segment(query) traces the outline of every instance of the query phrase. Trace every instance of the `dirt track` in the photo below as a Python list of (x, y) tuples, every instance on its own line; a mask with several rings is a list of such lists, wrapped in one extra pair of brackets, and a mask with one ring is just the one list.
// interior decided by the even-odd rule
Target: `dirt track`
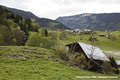
[(120, 59), (120, 51), (104, 51), (102, 52), (106, 54), (106, 56), (112, 56), (116, 58)]
[(120, 51), (102, 51), (106, 54), (116, 55), (117, 57), (117, 55), (120, 56)]

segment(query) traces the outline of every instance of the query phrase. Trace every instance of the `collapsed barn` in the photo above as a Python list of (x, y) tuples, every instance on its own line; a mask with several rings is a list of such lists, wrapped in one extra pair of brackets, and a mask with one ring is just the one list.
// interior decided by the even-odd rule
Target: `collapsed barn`
[(65, 45), (69, 47), (68, 55), (67, 55), (70, 60), (70, 55), (72, 54), (76, 55), (75, 58), (77, 58), (77, 57), (82, 55), (85, 56), (86, 61), (89, 62), (89, 60), (92, 65), (92, 67), (88, 68), (93, 71), (101, 70), (102, 69), (101, 66), (102, 65), (104, 61), (108, 61), (106, 62), (110, 61), (99, 48), (91, 45), (79, 42), (76, 42), (71, 44)]

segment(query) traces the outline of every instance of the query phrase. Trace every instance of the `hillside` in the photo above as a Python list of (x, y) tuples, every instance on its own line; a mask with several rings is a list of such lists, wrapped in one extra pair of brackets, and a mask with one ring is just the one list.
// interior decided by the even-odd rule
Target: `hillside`
[(72, 29), (78, 28), (83, 29), (89, 29), (101, 31), (108, 30), (116, 30), (120, 29), (120, 13), (108, 13), (96, 14), (92, 14), (87, 13), (78, 15), (71, 16), (59, 17), (55, 20), (60, 22), (62, 23), (68, 27)]
[[(120, 43), (120, 31), (116, 31), (112, 32), (112, 38), (110, 39), (107, 38), (109, 37), (100, 37), (99, 34), (107, 34), (105, 32), (97, 31), (96, 31), (93, 37), (97, 39), (95, 42), (95, 46), (99, 47), (101, 50), (116, 51), (120, 51), (120, 45), (117, 43)], [(91, 37), (91, 34), (84, 34), (78, 35), (80, 34), (74, 34), (66, 33), (67, 35), (65, 39), (59, 41), (61, 45), (64, 45), (69, 44), (75, 42), (79, 42), (77, 41), (89, 44), (92, 44), (90, 40), (89, 42), (89, 38)]]
[(29, 35), (29, 31), (36, 32), (38, 32), (38, 24), (34, 23), (32, 23), (30, 19), (24, 19), (20, 16), (17, 14), (12, 13), (12, 12), (7, 9), (0, 6), (0, 45), (25, 45), (26, 40), (27, 40)]
[(31, 12), (20, 10), (16, 9), (3, 6), (4, 7), (16, 14), (18, 14), (24, 18), (35, 19), (35, 21), (34, 22), (39, 24), (40, 26), (40, 27), (54, 30), (57, 29), (64, 29), (62, 28), (66, 29), (70, 29), (68, 28), (64, 25), (61, 23), (57, 21), (45, 18), (40, 18), (35, 15)]
[[(76, 67), (71, 66), (66, 64), (66, 62), (62, 61), (52, 50), (42, 49), (44, 48), (32, 47), (16, 47), (18, 46), (12, 47), (12, 46), (10, 47), (0, 47), (0, 80), (77, 80), (76, 76), (90, 76), (90, 77), (94, 76), (98, 77), (99, 76), (117, 76), (119, 77), (119, 75), (111, 74), (104, 74), (92, 72), (80, 69)], [(94, 79), (87, 78), (89, 79), (79, 78), (77, 79), (83, 80), (92, 80)], [(112, 80), (114, 79), (107, 78), (103, 80)], [(96, 78), (95, 80), (101, 80), (101, 78)], [(118, 78), (114, 80), (118, 80), (120, 79)]]

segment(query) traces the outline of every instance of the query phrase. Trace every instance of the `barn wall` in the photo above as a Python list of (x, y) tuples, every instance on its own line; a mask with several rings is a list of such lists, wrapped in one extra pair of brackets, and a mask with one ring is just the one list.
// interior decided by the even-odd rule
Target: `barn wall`
[(77, 54), (79, 56), (83, 55), (82, 54), (86, 57), (87, 61), (88, 59), (83, 50), (79, 44), (73, 44), (69, 45), (68, 57), (70, 54)]

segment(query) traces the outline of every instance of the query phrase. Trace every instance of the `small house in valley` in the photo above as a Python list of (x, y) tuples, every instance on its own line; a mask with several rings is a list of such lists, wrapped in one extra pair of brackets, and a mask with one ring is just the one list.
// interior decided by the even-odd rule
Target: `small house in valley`
[(106, 35), (104, 34), (99, 34), (100, 37), (106, 37)]

